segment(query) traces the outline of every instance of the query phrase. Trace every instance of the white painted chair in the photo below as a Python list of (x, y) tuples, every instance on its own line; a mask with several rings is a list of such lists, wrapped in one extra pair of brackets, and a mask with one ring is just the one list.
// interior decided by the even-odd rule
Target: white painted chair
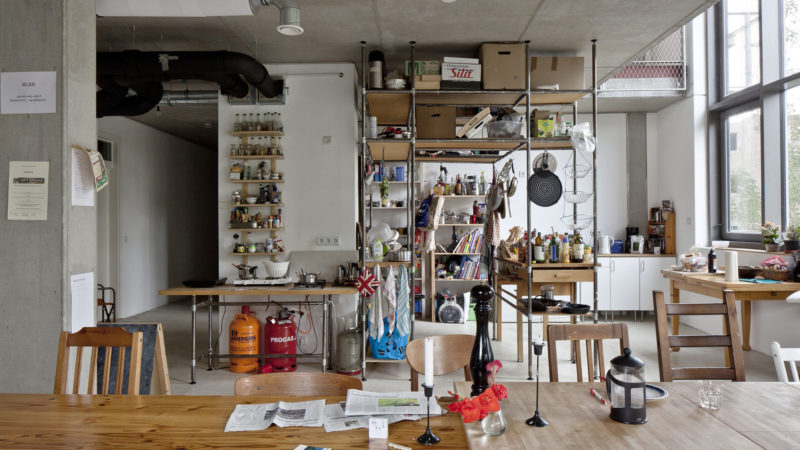
[(797, 365), (800, 364), (800, 348), (781, 348), (780, 344), (776, 341), (773, 341), (771, 345), (772, 353), (777, 375), (780, 382), (789, 382), (786, 365), (788, 363), (792, 376), (792, 382), (800, 382), (800, 378), (798, 375)]
[(789, 295), (786, 300), (789, 303), (800, 303), (800, 291), (796, 292), (793, 292), (795, 293)]

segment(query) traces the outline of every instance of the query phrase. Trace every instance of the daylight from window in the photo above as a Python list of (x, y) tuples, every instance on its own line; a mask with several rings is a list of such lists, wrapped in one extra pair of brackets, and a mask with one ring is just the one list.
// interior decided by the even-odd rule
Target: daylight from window
[(762, 222), (762, 182), (760, 109), (753, 109), (729, 116), (725, 123), (727, 147), (727, 157), (729, 216), (729, 232), (745, 232), (758, 231)]
[(800, 0), (784, 0), (784, 13), (783, 17), (784, 25), (784, 77), (795, 73), (800, 72)]
[(786, 91), (786, 114), (785, 118), (786, 122), (786, 135), (787, 167), (788, 171), (787, 184), (787, 189), (788, 193), (787, 198), (789, 223), (793, 225), (800, 225), (800, 86)]
[(760, 82), (759, 0), (728, 0), (726, 4), (726, 59), (727, 63), (726, 78), (726, 94), (736, 92)]

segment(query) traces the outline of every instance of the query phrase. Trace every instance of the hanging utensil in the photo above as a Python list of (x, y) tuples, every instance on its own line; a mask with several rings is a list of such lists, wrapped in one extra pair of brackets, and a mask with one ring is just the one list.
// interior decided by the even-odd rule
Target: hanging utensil
[(494, 185), (497, 186), (497, 191), (499, 202), (498, 206), (497, 211), (501, 218), (506, 218), (507, 201), (507, 197), (505, 195), (505, 188), (502, 182), (498, 180), (498, 182)]
[(557, 161), (555, 157), (551, 154), (545, 150), (542, 154), (538, 155), (534, 160), (533, 165), (533, 170), (539, 169), (543, 169), (555, 172), (557, 168)]
[(557, 175), (550, 171), (542, 168), (534, 169), (534, 174), (528, 179), (528, 197), (530, 201), (539, 206), (548, 207), (553, 205), (558, 202), (562, 194), (563, 189), (562, 184)]
[(490, 211), (496, 211), (501, 206), (502, 200), (502, 193), (499, 189), (499, 185), (497, 179), (496, 172), (493, 166), (493, 175), (492, 184), (488, 191), (487, 190), (485, 201)]
[(513, 159), (511, 162), (511, 168), (512, 178), (509, 184), (507, 191), (507, 196), (512, 198), (516, 191), (518, 184), (518, 180), (515, 174), (515, 168), (514, 170)]

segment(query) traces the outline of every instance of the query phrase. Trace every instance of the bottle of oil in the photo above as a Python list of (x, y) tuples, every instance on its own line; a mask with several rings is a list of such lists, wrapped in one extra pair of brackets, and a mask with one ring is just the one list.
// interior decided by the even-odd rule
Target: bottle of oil
[(536, 237), (534, 241), (533, 254), (535, 263), (545, 263), (545, 254), (543, 242), (541, 235), (541, 232), (539, 232)]

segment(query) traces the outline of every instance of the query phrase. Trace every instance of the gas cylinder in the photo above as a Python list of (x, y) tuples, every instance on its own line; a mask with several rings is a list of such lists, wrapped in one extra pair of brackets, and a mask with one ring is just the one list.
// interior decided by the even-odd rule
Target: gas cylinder
[[(241, 314), (236, 314), (229, 327), (229, 353), (232, 355), (258, 355), (259, 351), (259, 323), (254, 314), (250, 312), (249, 306), (244, 305)], [(231, 358), (229, 368), (230, 372), (243, 373), (250, 372), (258, 369), (258, 358)]]
[[(267, 317), (265, 329), (265, 354), (297, 354), (297, 347), (296, 326), (293, 320), (294, 313), (286, 308), (282, 308), (277, 317), (273, 316)], [(296, 358), (270, 358), (269, 362), (272, 366), (272, 371), (284, 372), (288, 372), (296, 370)]]

